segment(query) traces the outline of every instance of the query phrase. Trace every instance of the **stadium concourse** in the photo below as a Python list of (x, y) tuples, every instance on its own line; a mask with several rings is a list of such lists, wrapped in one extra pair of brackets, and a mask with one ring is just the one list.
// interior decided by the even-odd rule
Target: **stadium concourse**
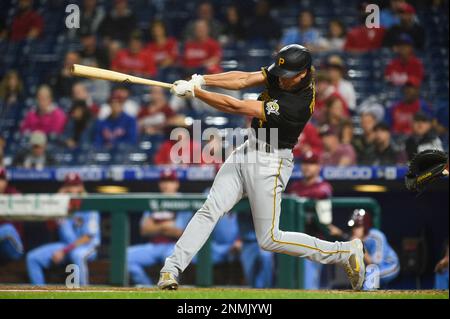
[[(429, 148), (448, 150), (448, 0), (414, 1), (395, 0), (371, 1), (381, 6), (380, 28), (368, 29), (364, 26), (366, 4), (359, 0), (305, 1), (284, 0), (226, 1), (161, 0), (73, 1), (81, 10), (80, 28), (66, 28), (66, 1), (8, 0), (0, 2), (0, 189), (0, 194), (61, 192), (77, 194), (82, 191), (115, 193), (120, 192), (203, 193), (211, 184), (217, 169), (205, 164), (210, 159), (222, 162), (222, 155), (212, 154), (197, 164), (184, 164), (169, 172), (161, 169), (165, 165), (171, 165), (170, 150), (174, 143), (169, 137), (172, 128), (183, 127), (191, 131), (196, 120), (200, 120), (203, 130), (210, 127), (219, 128), (224, 139), (228, 128), (247, 127), (250, 119), (219, 113), (197, 100), (183, 100), (160, 88), (121, 84), (71, 77), (70, 68), (74, 63), (95, 66), (166, 82), (189, 78), (193, 73), (210, 74), (233, 70), (256, 71), (272, 63), (274, 51), (287, 44), (300, 43), (311, 50), (315, 69), (316, 110), (294, 149), (296, 163), (292, 180), (297, 182), (308, 173), (321, 182), (329, 181), (333, 196), (374, 196), (382, 206), (382, 240), (396, 255), (397, 265), (391, 271), (397, 275), (385, 287), (407, 289), (448, 288), (448, 203), (440, 202), (448, 191), (448, 180), (444, 180), (416, 200), (402, 188), (408, 160), (418, 151)], [(52, 220), (6, 223), (0, 214), (0, 227), (9, 237), (17, 238), (12, 247), (4, 248), (0, 230), (0, 283), (44, 283), (43, 274), (50, 283), (63, 283), (62, 266), (50, 267), (69, 256), (75, 262), (89, 258), (89, 272), (84, 283), (106, 284), (109, 264), (110, 218), (106, 214), (70, 219), (64, 229)], [(214, 254), (215, 284), (274, 287), (274, 257), (259, 250), (248, 225), (251, 220), (231, 214), (222, 226), (228, 233), (218, 228), (214, 239), (219, 247)], [(184, 227), (182, 217), (154, 212), (150, 214), (130, 216), (132, 249), (129, 253), (135, 263), (128, 265), (133, 284), (152, 285), (158, 269), (175, 239), (153, 234), (153, 223), (171, 221), (178, 231)], [(347, 221), (353, 210), (333, 208), (333, 223), (326, 233), (313, 227), (322, 236), (351, 237)], [(312, 288), (332, 288), (342, 286), (342, 281), (332, 268), (321, 269), (306, 264), (318, 277), (310, 283)], [(93, 247), (96, 252), (76, 250), (69, 241), (78, 223), (87, 224), (77, 239), (96, 237)], [(257, 278), (252, 278), (242, 255), (246, 248), (254, 260), (265, 260), (266, 270)], [(139, 264), (146, 253), (137, 249), (149, 241), (140, 234), (152, 234), (150, 243), (162, 249), (159, 254), (152, 245), (152, 261)], [(238, 92), (220, 91), (240, 98), (256, 99), (258, 88)], [(190, 140), (187, 148), (194, 150), (216, 142)], [(302, 161), (321, 166), (316, 176), (301, 165)], [(193, 284), (195, 275), (189, 270), (184, 281)], [(296, 183), (290, 190), (294, 195), (302, 192)], [(52, 250), (48, 243), (61, 243)], [(320, 227), (320, 218), (311, 217)], [(6, 250), (11, 258), (1, 258)], [(314, 199), (323, 199), (320, 191)], [(45, 259), (49, 267), (40, 267)], [(76, 171), (80, 175), (65, 174)]]

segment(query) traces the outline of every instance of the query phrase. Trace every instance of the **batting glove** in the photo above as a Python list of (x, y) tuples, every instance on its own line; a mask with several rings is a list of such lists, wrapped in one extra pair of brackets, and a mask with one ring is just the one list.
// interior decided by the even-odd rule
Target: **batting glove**
[(174, 82), (172, 87), (171, 89), (171, 93), (176, 95), (176, 96), (184, 98), (195, 97), (194, 88), (194, 84), (190, 82), (183, 80), (177, 80), (179, 81)]
[(189, 82), (193, 83), (195, 87), (201, 88), (206, 84), (205, 80), (203, 76), (198, 74), (195, 74), (191, 76), (191, 80)]

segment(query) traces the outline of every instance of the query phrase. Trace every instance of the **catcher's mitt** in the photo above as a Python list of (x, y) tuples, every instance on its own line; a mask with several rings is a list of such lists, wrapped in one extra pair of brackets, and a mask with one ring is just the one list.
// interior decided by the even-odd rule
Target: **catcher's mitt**
[(409, 169), (407, 174), (405, 177), (405, 185), (408, 190), (420, 192), (429, 184), (440, 177), (449, 175), (448, 154), (439, 150), (425, 150), (415, 155), (409, 165)]

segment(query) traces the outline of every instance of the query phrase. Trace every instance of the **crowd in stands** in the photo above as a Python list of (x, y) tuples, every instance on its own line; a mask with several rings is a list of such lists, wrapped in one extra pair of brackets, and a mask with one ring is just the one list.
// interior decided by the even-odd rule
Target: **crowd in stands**
[[(365, 5), (358, 4), (354, 10), (353, 23), (343, 22), (338, 16), (326, 17), (325, 29), (317, 27), (314, 7), (299, 10), (298, 17), (288, 26), (274, 13), (278, 2), (263, 0), (242, 4), (232, 2), (219, 6), (210, 1), (195, 2), (195, 12), (189, 12), (190, 21), (180, 30), (166, 18), (167, 10), (161, 1), (152, 9), (159, 13), (148, 17), (145, 29), (138, 18), (139, 12), (133, 9), (138, 1), (116, 0), (110, 6), (95, 0), (80, 1), (81, 14), (80, 29), (63, 30), (62, 37), (74, 45), (67, 46), (60, 64), (49, 65), (33, 92), (27, 84), (18, 62), (9, 64), (0, 74), (0, 164), (31, 168), (68, 164), (53, 157), (60, 151), (80, 154), (88, 151), (125, 152), (136, 149), (147, 154), (143, 163), (170, 164), (170, 147), (175, 142), (168, 139), (170, 128), (190, 125), (190, 120), (219, 115), (213, 110), (195, 101), (181, 101), (162, 89), (112, 84), (106, 81), (81, 79), (70, 75), (70, 68), (75, 63), (101, 67), (139, 76), (167, 81), (188, 78), (194, 73), (209, 74), (231, 70), (228, 52), (237, 52), (237, 69), (239, 69), (239, 57), (248, 53), (236, 51), (242, 44), (268, 48), (273, 52), (285, 44), (298, 43), (309, 48), (315, 56), (316, 100), (314, 116), (300, 137), (294, 153), (299, 159), (306, 151), (313, 150), (325, 165), (388, 165), (405, 164), (413, 154), (427, 148), (448, 149), (448, 93), (445, 99), (432, 99), (423, 88), (429, 76), (421, 58), (428, 40), (416, 8), (405, 0), (391, 0), (381, 9), (381, 27), (367, 29)], [(41, 1), (20, 0), (0, 27), (0, 47), (7, 49), (20, 43), (38, 43), (46, 38), (46, 21), (38, 9)], [(385, 91), (394, 92), (394, 98), (386, 99), (358, 94), (358, 77), (353, 77), (349, 62), (372, 53), (379, 56), (384, 52), (391, 58), (384, 68), (373, 66), (382, 77), (371, 85), (381, 93)], [(449, 4), (445, 1), (434, 1), (427, 9), (437, 15)], [(240, 126), (234, 116), (226, 116), (228, 125)], [(290, 1), (281, 1), (279, 6), (289, 8)], [(202, 147), (191, 141), (191, 148)], [(271, 60), (270, 53), (265, 61), (268, 65)], [(445, 80), (448, 88), (448, 69)]]

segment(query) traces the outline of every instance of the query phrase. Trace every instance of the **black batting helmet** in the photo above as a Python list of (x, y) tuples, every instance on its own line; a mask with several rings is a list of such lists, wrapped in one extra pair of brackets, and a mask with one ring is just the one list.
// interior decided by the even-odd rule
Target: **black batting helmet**
[(310, 53), (308, 49), (300, 45), (296, 44), (292, 44), (283, 47), (275, 56), (275, 62), (269, 66), (268, 71), (272, 74), (279, 77), (293, 77), (303, 71), (311, 68), (312, 64), (312, 58)]

